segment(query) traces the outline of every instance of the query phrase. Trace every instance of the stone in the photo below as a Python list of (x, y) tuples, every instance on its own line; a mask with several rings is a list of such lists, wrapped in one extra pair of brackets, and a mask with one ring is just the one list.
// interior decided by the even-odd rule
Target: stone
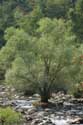
[(66, 110), (71, 110), (71, 108), (75, 105), (73, 103), (65, 102), (63, 104), (64, 108), (68, 109)]
[(28, 109), (28, 113), (29, 115), (35, 113), (37, 111), (36, 108), (33, 107), (33, 108)]
[(42, 120), (40, 119), (36, 119), (32, 121), (31, 125), (39, 125), (39, 123), (42, 123)]
[(40, 97), (40, 95), (38, 94), (34, 94), (33, 97), (41, 98)]
[(37, 114), (38, 117), (44, 117), (45, 112), (43, 111), (39, 112)]
[(23, 117), (27, 120), (25, 121), (32, 121), (34, 119), (30, 116), (26, 115)]
[(77, 118), (73, 120), (69, 123), (74, 124), (83, 124), (83, 119), (81, 118)]
[(46, 107), (45, 112), (50, 112), (52, 110), (48, 108), (47, 109)]

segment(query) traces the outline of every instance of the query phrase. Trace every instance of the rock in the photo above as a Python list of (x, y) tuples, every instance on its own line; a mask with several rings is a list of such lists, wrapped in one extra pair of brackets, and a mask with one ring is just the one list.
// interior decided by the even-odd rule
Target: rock
[(24, 110), (19, 108), (20, 109), (15, 108), (15, 111), (25, 114)]
[(83, 103), (83, 98), (79, 98), (81, 99), (77, 99), (78, 104), (79, 103)]
[(71, 98), (70, 102), (76, 104), (83, 103), (83, 98)]
[(66, 110), (72, 110), (70, 109), (75, 106), (74, 105), (73, 103), (65, 102), (63, 104), (64, 108), (68, 109)]
[(29, 99), (33, 99), (33, 97), (28, 97)]
[(45, 112), (43, 111), (39, 112), (37, 114), (38, 117), (44, 117)]
[(1, 85), (0, 86), (0, 92), (5, 90), (5, 86)]
[(70, 110), (71, 115), (75, 115), (76, 116), (77, 115), (79, 111), (75, 109), (71, 109), (73, 110)]
[(46, 107), (45, 112), (50, 112), (52, 110), (48, 108), (47, 109)]
[(77, 118), (75, 119), (70, 122), (72, 124), (83, 124), (83, 118)]
[(29, 115), (35, 113), (37, 111), (36, 108), (32, 107), (34, 108), (28, 109), (28, 113)]
[(63, 112), (56, 112), (56, 115), (61, 116), (65, 115), (64, 114)]
[(61, 100), (66, 101), (66, 97), (65, 96), (61, 98), (63, 99)]
[(30, 124), (33, 125), (40, 125), (38, 124), (43, 122), (42, 121), (41, 119), (37, 119), (33, 120), (34, 121)]
[(65, 98), (68, 100), (74, 97), (71, 95), (67, 95), (69, 94), (65, 95)]
[(2, 97), (6, 96), (6, 92), (2, 91), (4, 92), (0, 92), (0, 97)]
[(24, 115), (24, 119), (26, 119), (26, 121), (32, 121), (34, 119), (30, 116), (26, 115), (25, 117)]
[[(44, 120), (42, 121), (43, 122), (38, 124), (38, 125), (49, 125), (49, 124), (52, 125), (52, 123), (50, 121), (47, 120)], [(51, 123), (51, 124), (50, 123)]]
[(83, 116), (83, 111), (80, 111), (78, 114), (78, 115)]
[(15, 88), (11, 88), (11, 92), (15, 92)]
[(41, 98), (40, 97), (40, 95), (38, 94), (34, 94), (33, 97)]
[(62, 101), (58, 101), (57, 104), (59, 106), (63, 106), (63, 101), (61, 100)]
[(19, 99), (19, 95), (16, 95), (15, 93), (14, 97), (15, 99)]

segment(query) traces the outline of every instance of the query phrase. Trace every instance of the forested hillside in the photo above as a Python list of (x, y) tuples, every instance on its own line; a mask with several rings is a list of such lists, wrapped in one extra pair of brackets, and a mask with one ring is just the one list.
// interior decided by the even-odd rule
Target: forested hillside
[[(0, 86), (4, 86), (6, 87), (15, 89), (15, 93), (21, 93), (25, 97), (31, 96), (36, 93), (37, 93), (36, 97), (39, 97), (40, 101), (32, 104), (36, 106), (36, 107), (40, 105), (47, 106), (52, 98), (53, 94), (60, 92), (71, 95), (72, 96), (67, 96), (62, 98), (62, 94), (60, 97), (60, 101), (59, 102), (60, 106), (68, 99), (75, 97), (76, 98), (83, 98), (83, 0), (0, 0)], [(18, 118), (18, 114), (13, 112), (11, 108), (7, 108), (8, 116), (13, 113), (14, 113), (15, 119), (13, 119), (11, 116), (10, 119), (19, 121)], [(5, 110), (0, 109), (0, 121), (1, 123), (1, 118), (4, 117), (6, 121), (4, 114)], [(57, 101), (57, 97), (51, 104), (52, 103)], [(0, 89), (0, 93), (4, 89)], [(4, 120), (2, 118), (2, 124), (3, 124)], [(11, 95), (8, 99), (12, 98)], [(26, 100), (25, 103), (29, 103)], [(70, 104), (71, 100), (67, 105)], [(24, 114), (25, 112), (20, 111)], [(7, 92), (6, 94), (5, 98), (7, 96)], [(64, 125), (63, 123), (59, 125)], [(9, 89), (6, 91), (10, 91)], [(18, 104), (17, 102), (14, 104)], [(1, 105), (1, 100), (0, 103)], [(56, 106), (57, 108), (57, 103)], [(2, 117), (1, 116), (2, 112)], [(28, 124), (31, 125), (33, 124)], [(49, 124), (44, 124), (47, 125)], [(55, 124), (58, 125), (60, 124)]]

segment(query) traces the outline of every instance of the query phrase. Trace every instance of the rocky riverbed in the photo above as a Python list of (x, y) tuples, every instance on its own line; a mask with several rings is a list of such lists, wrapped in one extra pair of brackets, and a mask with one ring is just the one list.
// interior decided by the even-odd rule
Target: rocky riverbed
[(3, 107), (12, 106), (16, 111), (21, 112), (25, 120), (26, 124), (27, 125), (69, 125), (73, 124), (78, 125), (83, 125), (83, 98), (79, 99), (77, 99), (70, 95), (65, 95), (62, 93), (53, 94), (51, 99), (49, 101), (49, 105), (45, 108), (40, 107), (42, 106), (37, 105), (37, 101), (38, 103), (40, 99), (40, 96), (38, 94), (34, 94), (34, 95), (30, 97), (26, 97), (18, 95), (13, 88), (8, 87), (0, 86), (0, 106)]

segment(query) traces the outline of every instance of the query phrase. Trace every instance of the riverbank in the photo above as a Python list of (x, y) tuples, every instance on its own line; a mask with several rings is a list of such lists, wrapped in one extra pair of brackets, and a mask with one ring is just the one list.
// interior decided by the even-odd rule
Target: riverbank
[[(8, 87), (0, 86), (0, 107), (5, 107), (9, 106), (13, 107), (15, 111), (20, 112), (21, 112), (25, 121), (27, 125), (67, 125), (74, 124), (78, 125), (83, 124), (83, 98), (77, 99), (70, 95), (66, 95), (60, 92), (56, 94), (53, 94), (50, 100), (49, 99), (49, 104), (48, 106), (44, 108), (37, 104), (40, 100), (40, 96), (37, 94), (31, 95), (33, 96), (25, 97), (21, 95), (16, 93), (15, 90), (15, 89)], [(11, 93), (11, 97), (10, 95)]]

